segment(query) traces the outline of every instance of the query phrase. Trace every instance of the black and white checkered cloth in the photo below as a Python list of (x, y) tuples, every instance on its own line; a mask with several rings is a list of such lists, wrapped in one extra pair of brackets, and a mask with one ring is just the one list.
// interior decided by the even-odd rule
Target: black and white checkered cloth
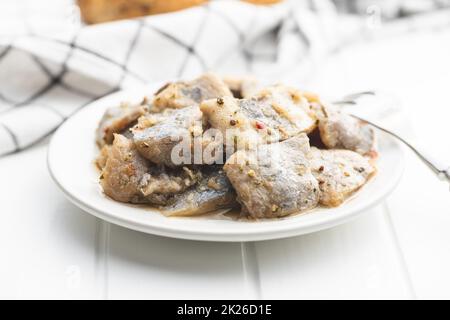
[[(32, 145), (46, 138), (65, 120), (78, 110), (96, 99), (120, 89), (141, 86), (147, 82), (181, 77), (186, 78), (211, 70), (224, 74), (245, 74), (268, 75), (288, 69), (292, 66), (306, 61), (312, 56), (319, 57), (342, 43), (344, 37), (350, 35), (348, 20), (344, 31), (340, 26), (341, 20), (331, 2), (313, 1), (296, 5), (294, 1), (272, 6), (258, 6), (236, 1), (214, 1), (206, 5), (168, 14), (77, 28), (73, 30), (56, 30), (41, 32), (28, 24), (24, 35), (10, 37), (0, 37), (0, 156), (16, 152)], [(361, 30), (365, 22), (357, 21), (352, 28)]]

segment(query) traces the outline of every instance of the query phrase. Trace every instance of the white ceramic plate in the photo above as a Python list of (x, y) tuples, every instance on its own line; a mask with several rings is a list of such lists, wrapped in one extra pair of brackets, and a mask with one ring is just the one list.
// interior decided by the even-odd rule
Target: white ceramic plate
[(251, 222), (211, 218), (207, 216), (191, 218), (166, 217), (156, 210), (146, 207), (123, 204), (110, 199), (103, 194), (98, 182), (99, 174), (93, 163), (98, 151), (95, 142), (95, 130), (106, 108), (117, 105), (122, 101), (140, 101), (144, 95), (149, 95), (159, 88), (160, 84), (149, 85), (147, 90), (120, 92), (107, 96), (88, 105), (62, 125), (54, 135), (50, 144), (48, 156), (48, 166), (54, 180), (70, 201), (84, 210), (104, 220), (132, 229), (158, 235), (186, 239), (214, 241), (254, 241), (281, 238), (304, 234), (332, 227), (350, 220), (379, 202), (390, 193), (397, 184), (403, 171), (403, 155), (402, 150), (395, 140), (387, 136), (379, 136), (380, 153), (377, 175), (352, 198), (338, 208), (319, 208), (304, 214), (287, 217), (282, 219)]

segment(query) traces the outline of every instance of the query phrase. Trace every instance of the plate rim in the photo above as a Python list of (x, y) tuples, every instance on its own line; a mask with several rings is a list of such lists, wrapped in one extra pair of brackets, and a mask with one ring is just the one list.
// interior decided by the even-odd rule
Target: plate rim
[[(389, 184), (383, 192), (358, 206), (348, 213), (307, 222), (299, 220), (290, 220), (292, 224), (274, 225), (268, 225), (274, 220), (264, 220), (241, 223), (260, 223), (269, 224), (263, 229), (259, 229), (247, 230), (244, 234), (242, 231), (230, 232), (230, 230), (219, 232), (208, 232), (208, 230), (194, 230), (187, 228), (175, 228), (171, 225), (163, 226), (159, 224), (145, 224), (141, 222), (128, 219), (109, 213), (104, 209), (96, 208), (71, 194), (55, 174), (53, 165), (55, 150), (53, 146), (59, 135), (69, 123), (76, 120), (80, 113), (84, 112), (94, 104), (101, 104), (103, 100), (108, 100), (135, 93), (141, 92), (150, 85), (154, 86), (158, 83), (152, 83), (145, 87), (140, 88), (136, 90), (121, 90), (95, 100), (85, 106), (70, 117), (60, 126), (52, 136), (48, 147), (47, 156), (47, 165), (51, 178), (69, 201), (83, 210), (96, 217), (106, 221), (123, 227), (142, 232), (167, 237), (180, 239), (204, 241), (233, 242), (259, 241), (286, 238), (298, 235), (306, 234), (330, 228), (346, 222), (363, 214), (369, 208), (373, 207), (391, 193), (400, 181), (405, 168), (404, 163), (405, 159), (403, 146), (393, 138), (386, 138), (390, 140), (398, 151), (398, 162), (395, 168), (400, 169), (397, 173), (396, 176), (389, 180)], [(168, 217), (167, 219), (182, 219), (180, 218)], [(283, 220), (276, 220), (273, 222), (278, 222)], [(371, 179), (376, 179), (376, 176)]]

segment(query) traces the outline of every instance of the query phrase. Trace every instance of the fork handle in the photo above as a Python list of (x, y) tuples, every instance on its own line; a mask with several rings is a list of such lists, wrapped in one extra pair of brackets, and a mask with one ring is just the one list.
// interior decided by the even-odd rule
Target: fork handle
[(373, 122), (352, 114), (352, 116), (360, 120), (365, 122), (374, 127), (384, 132), (393, 136), (402, 142), (407, 146), (433, 171), (441, 180), (445, 180), (450, 183), (450, 166), (445, 166), (442, 162), (438, 161), (435, 157), (433, 157), (423, 150), (420, 150), (415, 146), (405, 139), (399, 135)]
[(446, 181), (450, 182), (450, 167), (448, 168), (446, 169), (448, 170), (446, 170), (441, 174), (440, 175), (441, 180), (448, 180)]

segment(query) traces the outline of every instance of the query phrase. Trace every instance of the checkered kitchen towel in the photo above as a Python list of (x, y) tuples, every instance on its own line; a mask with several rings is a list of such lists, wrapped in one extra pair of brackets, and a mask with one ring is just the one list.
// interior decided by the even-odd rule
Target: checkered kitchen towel
[[(179, 77), (188, 78), (208, 70), (229, 74), (240, 74), (251, 73), (263, 76), (286, 73), (296, 65), (305, 73), (308, 68), (308, 60), (317, 59), (346, 41), (346, 37), (353, 37), (371, 26), (363, 19), (354, 20), (340, 16), (336, 8), (349, 12), (359, 12), (358, 6), (347, 6), (352, 0), (318, 1), (290, 1), (271, 6), (258, 6), (236, 1), (212, 1), (205, 5), (174, 13), (90, 26), (78, 26), (67, 22), (71, 11), (66, 8), (75, 8), (70, 0), (11, 1), (3, 0), (0, 6), (0, 156), (19, 151), (45, 139), (66, 119), (75, 112), (92, 101), (122, 88), (141, 86), (147, 82)], [(38, 5), (53, 10), (51, 18), (34, 17)], [(24, 19), (10, 18), (17, 15)], [(22, 7), (16, 3), (26, 3)]]

